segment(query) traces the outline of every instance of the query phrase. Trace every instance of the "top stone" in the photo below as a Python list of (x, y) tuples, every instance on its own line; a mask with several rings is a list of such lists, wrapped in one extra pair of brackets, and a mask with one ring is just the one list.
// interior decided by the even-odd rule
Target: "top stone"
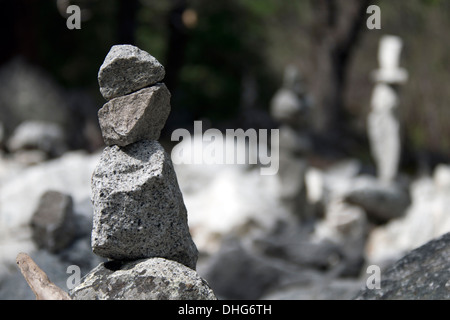
[(99, 70), (98, 79), (101, 94), (107, 100), (134, 92), (145, 87), (150, 86), (162, 80), (165, 75), (164, 67), (150, 54), (132, 45), (116, 45), (111, 48)]

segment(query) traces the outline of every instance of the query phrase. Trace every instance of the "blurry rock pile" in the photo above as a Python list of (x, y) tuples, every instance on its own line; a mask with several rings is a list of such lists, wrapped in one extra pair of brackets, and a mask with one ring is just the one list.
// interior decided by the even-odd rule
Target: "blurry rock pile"
[(92, 199), (94, 210), (92, 237), (92, 249), (96, 254), (109, 259), (107, 263), (102, 263), (83, 278), (81, 284), (70, 292), (73, 299), (215, 299), (214, 293), (195, 271), (198, 252), (189, 232), (186, 210), (171, 160), (157, 140), (170, 112), (170, 94), (165, 85), (159, 82), (164, 78), (164, 68), (154, 57), (136, 47), (129, 45), (120, 45), (112, 47), (99, 71), (100, 92), (108, 101), (99, 111), (99, 121), (106, 146), (92, 177)]
[[(219, 298), (232, 299), (353, 299), (366, 284), (368, 265), (380, 266), (382, 281), (385, 271), (393, 286), (400, 286), (405, 279), (402, 275), (415, 271), (413, 264), (407, 264), (395, 276), (386, 268), (411, 250), (450, 231), (449, 198), (450, 166), (442, 164), (435, 168), (433, 177), (424, 176), (413, 179), (398, 172), (399, 138), (395, 129), (398, 124), (392, 110), (398, 103), (379, 96), (382, 92), (374, 91), (376, 107), (382, 111), (381, 118), (389, 116), (393, 130), (378, 128), (374, 125), (370, 127), (376, 168), (369, 167), (356, 159), (344, 159), (326, 164), (307, 163), (308, 155), (314, 153), (312, 142), (305, 131), (308, 123), (308, 104), (303, 92), (299, 89), (294, 70), (287, 68), (283, 86), (274, 97), (271, 108), (272, 116), (280, 123), (280, 169), (277, 176), (261, 176), (250, 166), (177, 165), (176, 169), (187, 207), (194, 208), (190, 221), (191, 231), (200, 251), (207, 254), (200, 259), (199, 271), (214, 289)], [(397, 38), (388, 37), (382, 41), (380, 52), (380, 69), (375, 80), (387, 86), (394, 82), (405, 80), (405, 71), (397, 67), (399, 50)], [(425, 268), (436, 265), (443, 271), (449, 265), (437, 255), (416, 255), (417, 263)], [(396, 297), (414, 298), (414, 282), (409, 282), (410, 288)], [(430, 272), (421, 277), (422, 282), (431, 285), (434, 281)], [(447, 298), (449, 294), (441, 290), (433, 298)], [(450, 246), (447, 236), (440, 241), (443, 247)], [(362, 296), (369, 298), (383, 296), (372, 293)], [(204, 150), (192, 150), (200, 153)]]
[(28, 165), (59, 157), (68, 150), (81, 149), (92, 151), (97, 149), (102, 144), (100, 131), (98, 129), (95, 104), (90, 94), (84, 89), (65, 89), (58, 83), (44, 70), (20, 57), (16, 57), (1, 67), (0, 72), (0, 147), (7, 150), (17, 163)]

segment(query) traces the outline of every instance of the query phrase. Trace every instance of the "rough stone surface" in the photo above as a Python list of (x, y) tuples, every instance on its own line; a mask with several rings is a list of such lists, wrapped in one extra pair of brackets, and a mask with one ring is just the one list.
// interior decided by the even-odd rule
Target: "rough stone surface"
[(177, 261), (195, 270), (198, 252), (189, 232), (187, 221), (187, 213), (170, 157), (157, 141), (143, 140), (122, 148), (117, 146), (106, 147), (92, 177), (92, 199), (94, 207), (94, 213), (92, 237), (92, 246), (94, 253), (104, 257), (116, 260), (133, 260), (151, 257), (161, 257)]
[(33, 232), (32, 235), (34, 242), (41, 248), (45, 248), (52, 252), (56, 252), (64, 248), (72, 241), (75, 234), (75, 224), (73, 210), (73, 202), (71, 196), (55, 191), (47, 191), (41, 197), (37, 208), (31, 220), (31, 224)]
[(72, 299), (79, 300), (92, 300), (96, 299), (103, 300), (216, 300), (215, 295), (205, 280), (204, 280), (193, 270), (177, 262), (161, 258), (150, 258), (150, 259), (127, 262), (112, 261), (100, 264), (82, 279), (81, 284), (73, 289), (70, 293)]
[(150, 54), (132, 45), (116, 45), (111, 48), (99, 70), (98, 76), (98, 80), (100, 87), (100, 92), (106, 100), (125, 95), (154, 84), (162, 80), (165, 75), (164, 67)]
[(359, 300), (387, 299), (392, 300), (398, 299), (407, 300), (425, 299), (434, 300), (450, 300), (450, 232), (438, 238), (437, 238), (412, 251), (398, 261), (385, 271), (381, 273), (381, 278), (380, 289), (365, 289), (359, 292), (355, 298)]
[(170, 93), (164, 84), (158, 84), (151, 87), (142, 89), (132, 94), (110, 100), (99, 110), (98, 114), (101, 131), (106, 145), (114, 145), (125, 146), (134, 142), (145, 139), (150, 140), (157, 140), (170, 112)]

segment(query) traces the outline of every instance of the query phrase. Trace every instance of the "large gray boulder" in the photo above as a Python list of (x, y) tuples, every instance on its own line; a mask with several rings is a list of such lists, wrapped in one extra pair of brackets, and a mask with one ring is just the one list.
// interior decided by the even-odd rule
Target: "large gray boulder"
[(132, 94), (110, 100), (98, 111), (99, 122), (103, 138), (107, 145), (114, 145), (125, 146), (134, 142), (145, 139), (150, 140), (158, 140), (161, 131), (164, 126), (170, 112), (170, 93), (164, 84), (158, 84), (151, 87), (142, 89)]
[(145, 87), (150, 86), (162, 80), (165, 75), (164, 67), (150, 54), (132, 45), (116, 45), (111, 48), (99, 70), (98, 79), (101, 94), (107, 100), (134, 92)]
[(116, 260), (133, 260), (151, 257), (161, 257), (177, 261), (195, 270), (198, 252), (189, 232), (187, 220), (187, 213), (170, 157), (157, 141), (143, 140), (121, 148), (117, 146), (106, 147), (92, 177), (92, 199), (94, 207), (94, 214), (92, 236), (92, 246), (94, 253), (103, 257)]
[(381, 273), (381, 278), (380, 289), (367, 289), (361, 290), (355, 298), (359, 300), (372, 300), (379, 299), (394, 300), (398, 299), (405, 300), (417, 300), (421, 299), (434, 300), (446, 300), (450, 299), (450, 232), (440, 237), (431, 241), (409, 253), (386, 270)]
[(216, 300), (214, 293), (209, 286), (207, 282), (203, 279), (193, 270), (177, 262), (161, 258), (150, 258), (150, 259), (127, 262), (112, 261), (100, 264), (82, 279), (80, 284), (70, 292), (71, 298), (75, 300)]

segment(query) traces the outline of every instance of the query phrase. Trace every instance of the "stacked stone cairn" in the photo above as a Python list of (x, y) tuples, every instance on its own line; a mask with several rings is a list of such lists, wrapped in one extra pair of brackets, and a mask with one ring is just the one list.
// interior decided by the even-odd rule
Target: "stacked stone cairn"
[(98, 111), (99, 123), (106, 146), (92, 177), (92, 201), (94, 208), (93, 228), (91, 238), (93, 253), (110, 260), (101, 264), (84, 277), (79, 285), (69, 292), (74, 299), (217, 299), (206, 282), (195, 272), (198, 252), (188, 229), (187, 213), (171, 159), (157, 140), (170, 112), (170, 93), (162, 81), (165, 75), (164, 67), (150, 54), (132, 45), (117, 45), (112, 47), (99, 70), (98, 79), (101, 93), (108, 102)]
[(376, 83), (371, 100), (372, 107), (367, 120), (368, 135), (370, 142), (373, 157), (376, 163), (378, 176), (379, 180), (387, 184), (393, 184), (397, 177), (401, 151), (400, 122), (398, 118), (397, 111), (399, 104), (399, 86), (407, 81), (408, 77), (408, 72), (404, 69), (400, 67), (400, 59), (403, 42), (400, 37), (391, 35), (384, 35), (380, 41), (378, 57), (380, 68), (372, 74), (373, 79)]

